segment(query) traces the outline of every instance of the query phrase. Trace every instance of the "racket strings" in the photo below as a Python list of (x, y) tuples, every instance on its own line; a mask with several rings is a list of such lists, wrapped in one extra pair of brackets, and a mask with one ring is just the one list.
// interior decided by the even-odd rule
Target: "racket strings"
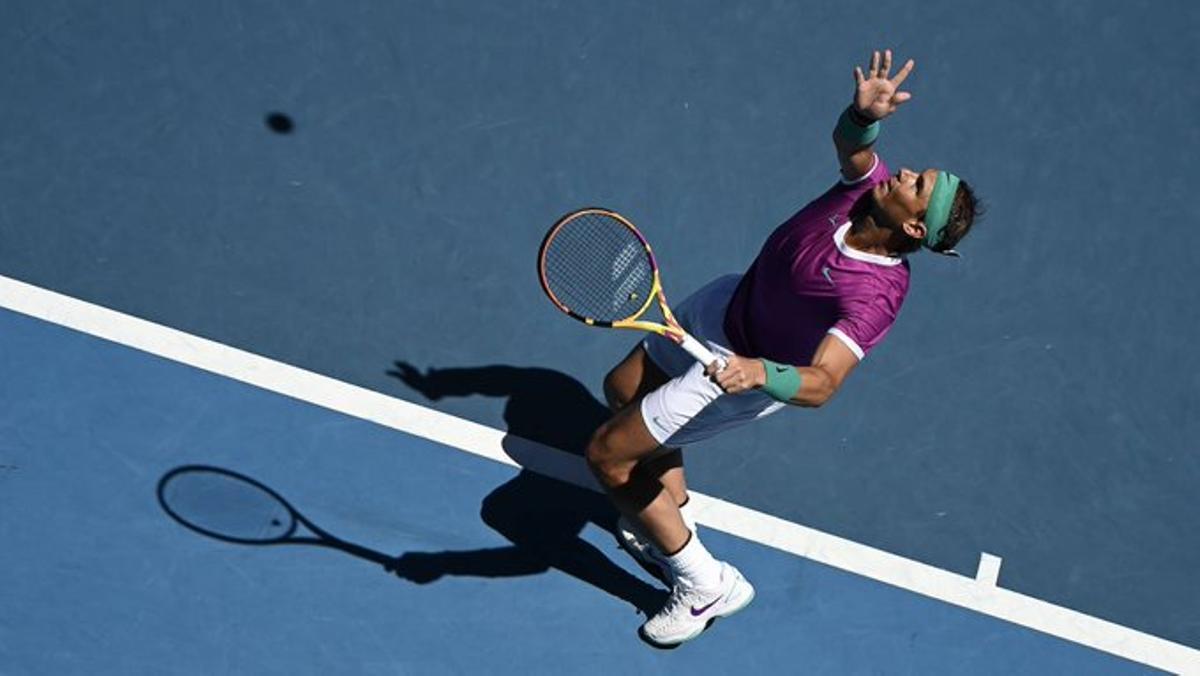
[(604, 214), (585, 213), (562, 225), (548, 244), (545, 252), (543, 273), (545, 281), (556, 298), (571, 311), (588, 318), (603, 321), (616, 321), (636, 316), (654, 289), (654, 270), (650, 256), (642, 240), (620, 220)]

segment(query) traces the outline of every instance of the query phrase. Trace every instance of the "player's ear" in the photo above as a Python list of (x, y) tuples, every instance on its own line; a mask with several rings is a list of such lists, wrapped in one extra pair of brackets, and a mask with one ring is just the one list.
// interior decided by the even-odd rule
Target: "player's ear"
[(902, 224), (903, 231), (910, 237), (917, 239), (924, 239), (927, 229), (923, 221), (915, 218), (910, 218)]

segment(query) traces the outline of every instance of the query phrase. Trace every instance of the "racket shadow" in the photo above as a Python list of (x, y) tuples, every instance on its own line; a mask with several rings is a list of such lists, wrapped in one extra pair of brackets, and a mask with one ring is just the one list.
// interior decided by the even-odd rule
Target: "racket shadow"
[[(423, 584), (447, 575), (498, 577), (540, 574), (555, 568), (627, 602), (648, 616), (660, 610), (668, 594), (620, 567), (580, 535), (589, 523), (613, 534), (618, 514), (603, 494), (582, 486), (594, 484), (581, 457), (592, 432), (611, 415), (608, 409), (578, 381), (556, 370), (499, 365), (465, 368), (430, 369), (423, 372), (406, 362), (397, 361), (388, 373), (432, 401), (453, 396), (481, 395), (506, 398), (504, 413), (508, 431), (502, 443), (507, 454), (524, 468), (516, 477), (493, 490), (481, 503), (482, 521), (513, 544), (509, 547), (465, 551), (411, 552), (400, 557), (395, 564), (397, 574)], [(613, 551), (620, 551), (614, 538)]]
[[(163, 474), (156, 486), (156, 495), (159, 506), (172, 520), (187, 529), (210, 538), (233, 544), (265, 546), (292, 544), (314, 545), (335, 549), (390, 569), (397, 557), (336, 537), (310, 521), (279, 493), (256, 479), (226, 468), (204, 465), (181, 465)], [(300, 525), (311, 535), (301, 534)]]

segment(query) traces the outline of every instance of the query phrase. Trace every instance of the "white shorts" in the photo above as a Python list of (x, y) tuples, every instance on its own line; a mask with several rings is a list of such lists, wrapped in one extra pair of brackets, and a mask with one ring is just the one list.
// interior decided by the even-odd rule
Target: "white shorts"
[[(777, 411), (787, 405), (758, 390), (751, 390), (735, 395), (726, 394), (704, 374), (704, 367), (670, 339), (652, 334), (643, 343), (649, 357), (672, 379), (641, 399), (641, 414), (650, 433), (660, 444), (670, 447), (679, 447), (709, 438), (723, 431)], [(685, 330), (715, 353), (732, 355), (723, 328), (725, 311), (742, 275), (732, 274), (715, 279), (672, 308), (676, 318)]]

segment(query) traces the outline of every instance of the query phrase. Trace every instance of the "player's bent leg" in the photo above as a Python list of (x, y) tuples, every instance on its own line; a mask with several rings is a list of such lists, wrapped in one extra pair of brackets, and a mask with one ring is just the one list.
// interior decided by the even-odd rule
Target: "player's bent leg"
[[(610, 409), (616, 412), (639, 402), (642, 397), (668, 381), (669, 377), (649, 356), (644, 344), (639, 342), (629, 354), (608, 373), (604, 381), (605, 396)], [(614, 533), (619, 544), (646, 570), (668, 585), (672, 585), (672, 572), (664, 557), (643, 528), (632, 519), (622, 514), (617, 521)], [(682, 455), (678, 449), (664, 449), (659, 447), (632, 470), (643, 473), (652, 478), (665, 488), (675, 503), (681, 505), (688, 500), (682, 467)], [(684, 521), (689, 530), (694, 530), (694, 526), (684, 514)]]
[[(639, 400), (644, 396), (666, 383), (670, 378), (649, 356), (644, 345), (640, 342), (629, 354), (608, 373), (604, 381), (605, 396), (610, 409), (616, 412)], [(653, 458), (640, 463), (647, 472), (655, 475), (680, 506), (687, 501), (686, 484), (684, 479), (682, 455), (678, 449), (656, 450)]]
[(618, 411), (616, 415), (597, 430), (589, 443), (586, 455), (588, 466), (610, 496), (620, 512), (642, 526), (654, 544), (663, 552), (675, 552), (682, 548), (690, 536), (690, 532), (683, 522), (678, 506), (671, 495), (654, 476), (635, 469), (640, 462), (650, 457), (659, 447), (659, 443), (650, 433), (642, 419), (639, 407), (631, 406)]
[[(666, 555), (662, 558), (671, 571), (672, 592), (665, 606), (642, 626), (641, 633), (646, 640), (657, 645), (674, 645), (698, 636), (713, 619), (733, 614), (750, 603), (754, 595), (753, 588), (734, 567), (715, 558), (707, 550), (697, 533), (692, 530), (683, 547), (676, 551), (660, 548)], [(757, 403), (747, 413), (741, 410), (750, 400), (723, 400), (721, 390), (705, 376), (701, 365), (692, 363), (685, 372), (642, 398), (639, 406), (643, 427), (660, 443), (667, 443), (675, 439), (706, 438), (723, 428), (738, 424), (756, 413)], [(672, 470), (669, 465), (657, 469), (668, 475)]]

